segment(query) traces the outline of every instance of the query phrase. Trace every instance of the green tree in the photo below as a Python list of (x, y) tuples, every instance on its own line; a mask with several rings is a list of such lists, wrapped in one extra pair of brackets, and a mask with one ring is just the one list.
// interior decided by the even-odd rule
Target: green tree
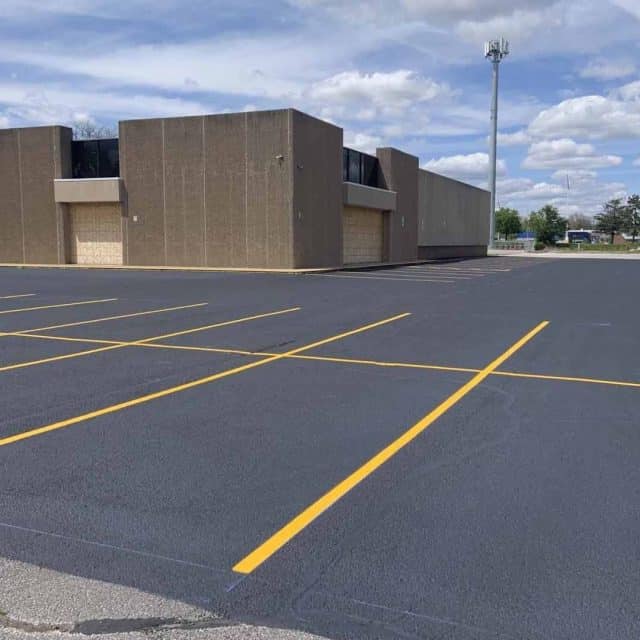
[(610, 235), (611, 244), (613, 244), (614, 240), (616, 234), (624, 230), (628, 227), (628, 207), (624, 205), (621, 198), (609, 200), (603, 207), (603, 211), (595, 216), (596, 229)]
[(568, 221), (569, 229), (573, 229), (577, 230), (582, 229), (589, 230), (593, 228), (593, 219), (590, 217), (583, 214), (573, 214), (569, 216)]
[(627, 212), (625, 224), (625, 232), (632, 234), (632, 239), (633, 243), (640, 234), (640, 195), (636, 195), (629, 196), (627, 203)]
[(509, 239), (509, 237), (514, 236), (521, 232), (522, 228), (520, 217), (518, 211), (510, 208), (502, 207), (496, 211), (496, 229), (497, 233), (505, 237), (505, 239)]
[(532, 212), (527, 221), (528, 229), (534, 232), (536, 236), (536, 240), (548, 245), (552, 244), (559, 238), (564, 236), (567, 226), (567, 220), (561, 217), (557, 208), (551, 205), (546, 205), (539, 210)]

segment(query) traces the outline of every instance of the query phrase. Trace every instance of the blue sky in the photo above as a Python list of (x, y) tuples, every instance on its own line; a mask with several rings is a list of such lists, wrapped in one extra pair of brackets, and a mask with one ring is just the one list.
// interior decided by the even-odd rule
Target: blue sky
[(491, 68), (482, 56), (483, 40), (505, 35), (511, 41), (512, 55), (502, 64), (498, 203), (518, 208), (523, 214), (551, 201), (565, 213), (595, 214), (606, 199), (640, 191), (640, 0), (319, 0), (219, 1), (131, 0), (127, 3), (97, 0), (2, 0), (0, 12), (0, 127), (55, 123), (68, 124), (85, 118), (107, 126), (127, 118), (194, 114), (293, 106), (343, 126), (346, 144), (369, 152), (377, 146), (395, 146), (417, 154), (423, 167), (481, 185), (486, 183)]

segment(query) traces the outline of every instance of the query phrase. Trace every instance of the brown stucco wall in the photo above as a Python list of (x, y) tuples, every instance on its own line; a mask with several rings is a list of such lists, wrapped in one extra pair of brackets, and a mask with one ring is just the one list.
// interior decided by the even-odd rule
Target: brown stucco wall
[(295, 268), (341, 267), (343, 261), (342, 233), (343, 201), (342, 163), (343, 129), (295, 110), (291, 110), (293, 149), (293, 239)]
[(489, 231), (490, 193), (471, 185), (424, 170), (419, 171), (419, 235), (418, 242), (421, 248), (420, 257), (448, 257), (475, 256), (486, 253)]
[(120, 122), (121, 171), (127, 194), (127, 248), (125, 258), (127, 264), (224, 267), (291, 268), (293, 264), (292, 231), (292, 140), (290, 111), (282, 110), (261, 112)]
[(65, 127), (53, 126), (0, 130), (0, 224), (2, 228), (0, 235), (0, 262), (53, 264), (64, 263), (66, 259), (65, 252), (64, 229), (66, 214), (66, 205), (54, 202), (54, 179), (71, 177), (71, 130)]
[(383, 148), (376, 150), (380, 165), (380, 174), (381, 187), (397, 192), (396, 210), (387, 216), (387, 229), (385, 230), (386, 254), (384, 259), (392, 263), (417, 260), (418, 231), (418, 177), (419, 163), (418, 158), (393, 148)]

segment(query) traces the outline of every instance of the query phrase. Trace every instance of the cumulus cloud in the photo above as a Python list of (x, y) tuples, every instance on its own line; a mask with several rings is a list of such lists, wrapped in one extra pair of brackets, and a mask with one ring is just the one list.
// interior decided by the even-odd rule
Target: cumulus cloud
[(119, 114), (119, 118), (165, 116), (195, 115), (215, 111), (215, 106), (211, 105), (206, 106), (196, 101), (169, 98), (141, 93), (123, 95), (112, 91), (83, 90), (67, 90), (56, 85), (43, 85), (32, 83), (0, 83), (0, 95), (5, 106), (3, 119), (12, 119), (18, 124), (68, 124), (80, 119), (107, 119), (114, 113)]
[(581, 183), (587, 183), (592, 182), (597, 178), (598, 174), (596, 171), (588, 170), (558, 170), (551, 175), (552, 179), (566, 184), (568, 178), (570, 184)]
[(498, 133), (498, 144), (505, 147), (518, 146), (523, 146), (531, 143), (531, 136), (525, 129), (510, 133)]
[(559, 209), (561, 214), (565, 216), (575, 213), (593, 216), (601, 210), (603, 203), (613, 198), (624, 198), (627, 194), (625, 185), (617, 182), (599, 182), (595, 177), (589, 178), (585, 175), (583, 180), (570, 181), (568, 189), (565, 174), (563, 183), (559, 184), (544, 182), (535, 182), (528, 178), (506, 178), (498, 181), (497, 188), (497, 196), (501, 206), (510, 206), (518, 209), (523, 213), (540, 207), (546, 204), (551, 204)]
[(555, 140), (538, 142), (531, 145), (522, 166), (527, 169), (556, 169), (561, 168), (590, 169), (619, 166), (622, 162), (622, 157), (611, 155), (598, 155), (592, 144), (578, 144), (573, 139), (564, 138)]
[(537, 9), (555, 4), (559, 0), (372, 0), (348, 2), (341, 0), (289, 0), (292, 5), (304, 8), (320, 8), (355, 20), (359, 20), (420, 19), (439, 24), (450, 24), (462, 19), (488, 19), (511, 14), (518, 10)]
[(452, 96), (452, 91), (447, 85), (438, 83), (409, 70), (402, 69), (390, 72), (362, 73), (358, 71), (346, 71), (312, 84), (308, 92), (309, 98), (314, 101), (336, 105), (357, 106), (365, 112), (373, 107), (372, 111), (395, 111), (407, 108), (418, 102), (428, 102), (440, 97)]
[(633, 75), (636, 70), (635, 64), (629, 60), (612, 60), (600, 58), (589, 62), (581, 71), (579, 75), (583, 78), (601, 80), (605, 81), (610, 80), (614, 80), (624, 78)]
[(357, 133), (345, 131), (344, 142), (345, 146), (367, 153), (373, 153), (378, 147), (382, 146), (384, 141), (382, 137), (361, 132)]
[(640, 6), (636, 0), (612, 0), (615, 5), (627, 11), (634, 16), (640, 21)]
[(560, 136), (569, 136), (575, 138), (585, 138), (593, 140), (604, 139), (623, 139), (640, 137), (640, 82), (624, 86), (610, 96), (592, 95), (569, 99), (541, 112), (529, 125), (528, 132), (536, 138), (554, 138)]
[[(440, 174), (464, 180), (475, 180), (487, 177), (489, 169), (489, 156), (485, 153), (472, 153), (474, 154), (448, 156), (430, 160), (423, 165), (423, 168)], [(507, 169), (505, 161), (501, 159), (497, 161), (497, 175), (506, 175)]]

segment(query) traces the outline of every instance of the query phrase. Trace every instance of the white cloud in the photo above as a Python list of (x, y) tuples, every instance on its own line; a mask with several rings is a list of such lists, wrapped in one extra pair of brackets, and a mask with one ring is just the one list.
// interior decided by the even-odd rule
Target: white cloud
[(531, 145), (522, 166), (527, 169), (589, 169), (619, 166), (622, 162), (622, 157), (610, 155), (598, 155), (592, 144), (578, 144), (573, 139), (564, 138), (556, 140), (538, 142)]
[(383, 144), (383, 138), (379, 136), (362, 133), (354, 133), (346, 130), (344, 138), (344, 145), (366, 153), (372, 153)]
[(613, 60), (600, 58), (589, 62), (580, 72), (581, 78), (593, 79), (606, 81), (624, 78), (633, 75), (636, 70), (635, 64), (629, 60)]
[(568, 178), (570, 184), (592, 182), (597, 178), (598, 174), (596, 171), (590, 170), (558, 170), (551, 175), (552, 179), (566, 185), (567, 179)]
[(562, 186), (544, 182), (536, 183), (532, 180), (527, 178), (507, 178), (497, 182), (497, 192), (500, 199), (506, 199), (512, 202), (516, 201), (537, 202), (545, 202), (561, 196), (565, 191)]
[(315, 101), (337, 105), (358, 105), (364, 109), (368, 106), (383, 111), (395, 111), (409, 107), (418, 102), (428, 102), (440, 97), (450, 96), (452, 92), (448, 86), (423, 77), (410, 70), (399, 70), (391, 72), (376, 72), (368, 74), (357, 71), (346, 71), (312, 84), (308, 92), (309, 97)]
[(577, 213), (593, 216), (601, 209), (603, 203), (613, 198), (624, 198), (627, 194), (625, 185), (617, 182), (603, 183), (597, 181), (595, 177), (589, 178), (585, 172), (582, 180), (571, 180), (567, 190), (566, 174), (563, 174), (563, 181), (559, 184), (544, 182), (536, 182), (527, 178), (506, 178), (498, 181), (497, 188), (497, 199), (501, 206), (509, 206), (519, 209), (522, 214), (546, 204), (550, 204), (557, 207), (562, 215), (567, 216), (573, 213)]
[(498, 144), (505, 147), (518, 146), (522, 146), (530, 144), (532, 141), (531, 137), (525, 129), (510, 133), (498, 133)]
[(511, 15), (517, 10), (536, 9), (554, 4), (558, 0), (365, 0), (346, 2), (342, 0), (288, 0), (292, 5), (305, 8), (320, 8), (347, 18), (362, 22), (368, 20), (384, 22), (391, 20), (424, 20), (440, 25), (450, 25), (462, 19), (490, 19), (498, 16)]
[(633, 163), (634, 166), (639, 166), (640, 168), (640, 157), (636, 159)]
[(627, 11), (638, 19), (640, 20), (640, 6), (636, 0), (612, 0), (614, 4), (623, 9)]
[(79, 119), (105, 119), (117, 114), (117, 119), (141, 117), (192, 115), (217, 111), (214, 105), (207, 105), (194, 101), (143, 94), (122, 95), (112, 91), (80, 90), (67, 90), (62, 87), (24, 83), (0, 83), (0, 94), (2, 101), (6, 106), (3, 118), (9, 118), (17, 124), (62, 124), (71, 123)]
[(529, 125), (528, 132), (536, 138), (554, 138), (560, 136), (569, 136), (574, 138), (601, 139), (623, 139), (640, 137), (640, 81), (623, 87), (609, 97), (592, 95), (566, 100), (548, 109), (543, 110)]
[[(456, 178), (469, 180), (486, 179), (489, 169), (489, 156), (485, 153), (475, 153), (467, 155), (459, 155), (437, 158), (424, 163), (423, 168), (440, 174)], [(505, 175), (507, 168), (504, 160), (498, 160), (497, 167), (497, 171), (498, 175)]]

